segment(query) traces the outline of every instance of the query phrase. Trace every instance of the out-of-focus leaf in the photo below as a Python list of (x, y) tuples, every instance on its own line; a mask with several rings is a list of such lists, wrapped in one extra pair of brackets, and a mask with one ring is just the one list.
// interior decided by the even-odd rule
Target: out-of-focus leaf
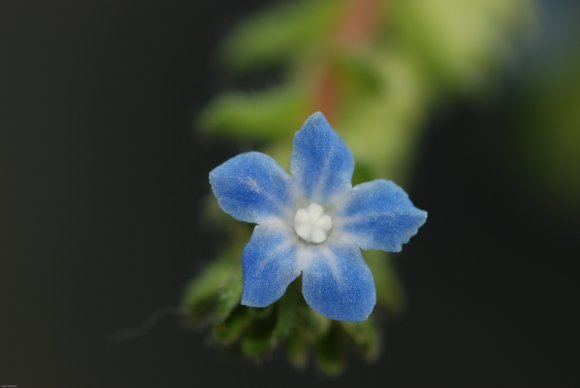
[(482, 87), (493, 71), (497, 70), (501, 61), (506, 59), (511, 43), (505, 38), (512, 35), (507, 32), (533, 20), (530, 0), (479, 0), (469, 1), (447, 0), (432, 0), (430, 1), (409, 1), (393, 2), (392, 16), (388, 31), (397, 39), (398, 43), (421, 63), (428, 77), (425, 81), (435, 83), (440, 91), (452, 89), (467, 91), (474, 91)]
[(276, 326), (273, 335), (273, 341), (277, 343), (280, 341), (285, 340), (296, 326), (296, 312), (299, 302), (299, 293), (300, 291), (296, 285), (292, 284), (282, 298), (277, 304), (276, 308), (277, 308)]
[(314, 339), (325, 334), (330, 328), (332, 321), (318, 313), (305, 304), (301, 304), (301, 306), (296, 312), (298, 319), (298, 325), (302, 327), (309, 337)]
[(373, 94), (351, 93), (343, 98), (343, 109), (338, 118), (337, 128), (344, 136), (347, 143), (352, 149), (358, 163), (364, 164), (369, 170), (372, 177), (386, 177), (400, 182), (406, 174), (413, 156), (414, 142), (420, 128), (419, 124), (425, 115), (425, 104), (428, 100), (427, 94), (417, 76), (415, 64), (406, 56), (393, 50), (386, 55), (375, 55), (373, 68), (380, 69), (381, 93)]
[(392, 314), (399, 315), (404, 311), (405, 305), (405, 299), (403, 289), (393, 268), (392, 259), (389, 255), (379, 251), (365, 251), (364, 256), (368, 264), (372, 271), (374, 277), (377, 293), (377, 304)]
[(245, 307), (240, 305), (229, 315), (227, 319), (220, 323), (215, 324), (213, 327), (213, 337), (219, 342), (225, 345), (231, 344), (240, 338), (245, 329), (253, 323)]
[(303, 119), (308, 111), (309, 99), (302, 89), (297, 87), (289, 88), (276, 88), (252, 94), (231, 94), (220, 97), (210, 104), (200, 116), (199, 124), (200, 128), (207, 132), (222, 135), (232, 135), (242, 138), (258, 140), (268, 140), (275, 139), (294, 132), (301, 126)]
[(250, 316), (254, 319), (263, 319), (270, 316), (275, 313), (275, 309), (273, 305), (270, 305), (270, 306), (262, 308), (252, 307), (245, 307), (249, 316)]
[(189, 314), (189, 318), (197, 322), (202, 322), (208, 319), (213, 319), (218, 308), (220, 296), (223, 290), (227, 289), (233, 274), (235, 274), (236, 266), (235, 262), (226, 258), (222, 258), (208, 265), (189, 285), (186, 290), (182, 304), (187, 310)]
[(247, 356), (254, 359), (259, 359), (276, 346), (275, 342), (273, 341), (273, 337), (276, 327), (276, 313), (270, 309), (267, 314), (260, 319), (253, 319), (252, 324), (241, 339), (241, 348), (243, 353)]
[(341, 55), (337, 54), (334, 64), (341, 79), (342, 87), (349, 93), (362, 93), (372, 97), (383, 92), (385, 88), (381, 71), (371, 56), (365, 56), (358, 53), (355, 55), (351, 53)]
[(340, 322), (342, 328), (348, 335), (355, 345), (356, 349), (369, 361), (373, 361), (378, 358), (380, 350), (380, 339), (377, 327), (372, 318), (370, 318), (366, 321), (360, 322)]
[(226, 61), (234, 70), (243, 71), (251, 68), (255, 69), (276, 63), (287, 62), (293, 62), (305, 52), (311, 51), (315, 48), (322, 45), (332, 31), (340, 14), (342, 0), (310, 0), (299, 2), (291, 2), (273, 9), (269, 9), (250, 18), (232, 31), (223, 46), (223, 55)]
[(371, 170), (364, 162), (358, 162), (355, 164), (355, 168), (352, 181), (353, 186), (366, 182), (370, 181), (374, 179), (374, 175), (373, 175)]
[(306, 366), (309, 356), (310, 344), (305, 335), (303, 331), (295, 328), (291, 333), (287, 340), (286, 347), (287, 355), (289, 360), (295, 367), (299, 368), (303, 368)]
[(518, 119), (521, 123), (517, 127), (526, 129), (516, 134), (514, 148), (518, 151), (517, 158), (525, 163), (525, 174), (535, 187), (539, 185), (557, 201), (551, 201), (557, 206), (566, 206), (569, 211), (580, 211), (580, 54), (570, 55), (567, 63), (541, 67), (541, 73), (533, 72), (528, 83), (516, 98), (520, 101), (518, 108)]
[(242, 277), (239, 268), (231, 272), (230, 279), (220, 293), (216, 308), (215, 321), (217, 323), (223, 322), (240, 303), (242, 294)]
[(344, 343), (339, 325), (337, 323), (333, 323), (327, 332), (316, 342), (314, 352), (315, 360), (319, 368), (327, 374), (332, 376), (340, 374), (343, 371), (345, 362), (345, 354)]

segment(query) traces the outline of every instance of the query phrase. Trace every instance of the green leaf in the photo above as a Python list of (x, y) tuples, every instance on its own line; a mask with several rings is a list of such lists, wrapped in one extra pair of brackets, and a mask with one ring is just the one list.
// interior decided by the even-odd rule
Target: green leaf
[(220, 303), (220, 298), (224, 290), (227, 289), (232, 279), (232, 274), (239, 270), (235, 264), (225, 256), (208, 265), (198, 276), (192, 280), (186, 288), (185, 296), (181, 304), (189, 311), (189, 318), (196, 322), (202, 322), (213, 318)]
[(241, 340), (241, 348), (243, 353), (247, 356), (254, 359), (259, 359), (275, 347), (275, 343), (272, 338), (276, 328), (276, 315), (273, 309), (263, 309), (267, 314), (260, 319), (252, 318), (252, 324), (244, 335)]
[(317, 365), (325, 374), (333, 376), (340, 374), (343, 371), (345, 362), (345, 356), (344, 343), (341, 334), (340, 326), (334, 322), (324, 336), (323, 336), (316, 342), (314, 355)]
[(239, 268), (234, 272), (233, 272), (227, 285), (223, 287), (218, 299), (216, 308), (215, 321), (217, 323), (223, 322), (240, 303), (242, 294), (242, 286), (243, 288), (241, 271)]
[(287, 290), (287, 291), (280, 301), (276, 304), (277, 317), (276, 326), (273, 335), (273, 341), (277, 343), (287, 338), (296, 326), (296, 312), (299, 301), (295, 285), (291, 285)]
[(395, 51), (390, 51), (383, 54), (375, 54), (372, 66), (380, 72), (380, 87), (381, 93), (372, 93), (361, 87), (348, 89), (341, 100), (342, 109), (336, 128), (341, 130), (347, 143), (356, 157), (356, 164), (363, 163), (370, 171), (373, 178), (380, 176), (399, 181), (405, 177), (414, 154), (417, 135), (426, 110), (427, 94), (416, 65), (406, 57)]
[(225, 345), (230, 345), (240, 338), (245, 329), (251, 324), (251, 318), (248, 313), (246, 307), (239, 305), (230, 315), (227, 319), (220, 323), (214, 325), (212, 333), (215, 339), (219, 342)]
[(331, 1), (327, 0), (310, 0), (299, 2), (291, 2), (273, 9), (266, 10), (249, 19), (230, 32), (223, 46), (222, 55), (227, 63), (235, 70), (241, 71), (294, 60), (305, 52), (310, 52), (313, 48), (321, 45), (333, 31), (333, 27), (340, 15), (340, 4), (344, 1), (340, 0)]
[(343, 84), (342, 88), (353, 94), (363, 93), (371, 97), (373, 97), (384, 92), (386, 88), (381, 71), (378, 67), (377, 61), (371, 56), (363, 55), (360, 52), (355, 55), (351, 53), (338, 53), (336, 57), (334, 64)]
[(394, 270), (393, 266), (392, 259), (389, 255), (379, 251), (365, 251), (363, 254), (368, 264), (372, 271), (374, 277), (377, 294), (377, 304), (392, 314), (398, 315), (403, 314), (406, 302), (402, 287)]
[(456, 0), (432, 0), (430, 1), (408, 1), (394, 2), (389, 26), (391, 35), (397, 37), (398, 43), (422, 64), (426, 82), (432, 82), (439, 92), (458, 91), (474, 92), (479, 90), (489, 82), (489, 76), (501, 69), (500, 65), (509, 53), (510, 41), (506, 38), (511, 36), (508, 32), (524, 25), (529, 25), (533, 18), (533, 2), (526, 0), (477, 0), (468, 2)]
[(326, 333), (330, 328), (332, 321), (316, 312), (304, 303), (301, 303), (299, 307), (296, 310), (297, 325), (301, 327), (308, 339), (315, 340)]
[(275, 139), (285, 135), (294, 133), (301, 125), (308, 112), (308, 96), (300, 88), (294, 87), (287, 88), (274, 88), (266, 91), (250, 94), (237, 93), (222, 96), (213, 101), (200, 116), (199, 127), (206, 132), (222, 135), (232, 135), (242, 138), (258, 140)]
[(559, 207), (568, 214), (577, 214), (580, 210), (580, 61), (580, 53), (573, 49), (576, 45), (576, 40), (570, 37), (567, 47), (563, 41), (561, 50), (566, 53), (567, 59), (564, 63), (554, 60), (549, 64), (533, 70), (524, 80), (526, 82), (516, 96), (516, 123), (512, 123), (514, 135), (512, 140), (511, 151), (517, 163), (521, 163), (523, 174), (533, 190), (543, 189), (548, 195), (551, 206)]
[(352, 180), (353, 186), (366, 182), (373, 180), (374, 176), (371, 169), (363, 162), (356, 162), (354, 172)]
[(380, 353), (380, 339), (377, 327), (372, 318), (362, 322), (340, 322), (342, 328), (355, 345), (357, 351), (362, 354), (364, 358), (370, 361), (373, 361), (377, 359)]
[(297, 368), (304, 368), (308, 361), (309, 352), (310, 348), (310, 344), (302, 330), (296, 329), (291, 332), (286, 343), (286, 349), (288, 358), (291, 363)]

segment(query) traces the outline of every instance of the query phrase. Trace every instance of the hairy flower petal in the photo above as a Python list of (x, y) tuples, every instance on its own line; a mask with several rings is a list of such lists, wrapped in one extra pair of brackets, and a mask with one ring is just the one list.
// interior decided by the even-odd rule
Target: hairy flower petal
[(381, 180), (376, 180), (357, 185), (353, 190), (346, 203), (337, 213), (337, 220), (340, 224), (341, 232), (350, 234), (362, 249), (377, 249), (392, 252), (398, 252), (402, 250), (402, 245), (410, 239), (426, 221), (427, 215), (425, 211), (418, 209), (413, 205), (405, 191), (391, 181)]
[(296, 255), (298, 249), (293, 236), (286, 230), (272, 228), (259, 225), (255, 228), (251, 239), (244, 249), (242, 261), (243, 271), (243, 289), (242, 304), (254, 307), (264, 307), (278, 300), (285, 292), (289, 284), (299, 276), (300, 272)]
[(290, 177), (272, 158), (265, 154), (257, 152), (249, 152), (237, 156), (225, 162), (210, 172), (210, 178), (211, 186), (221, 208), (236, 219), (252, 223), (266, 223), (273, 217), (284, 217), (291, 202), (290, 185)]
[(354, 169), (354, 161), (351, 151), (340, 137), (332, 128), (322, 113), (318, 112), (310, 116), (300, 131), (296, 133), (294, 140), (294, 146), (291, 163), (291, 171), (303, 196), (312, 202), (326, 203), (334, 196), (352, 188), (351, 181)]
[(365, 321), (374, 308), (376, 301), (375, 287), (372, 273), (363, 258), (359, 248), (353, 243), (329, 243), (314, 249), (310, 250), (307, 257), (302, 258), (303, 268), (303, 294), (306, 301), (312, 308), (328, 318), (345, 321)]

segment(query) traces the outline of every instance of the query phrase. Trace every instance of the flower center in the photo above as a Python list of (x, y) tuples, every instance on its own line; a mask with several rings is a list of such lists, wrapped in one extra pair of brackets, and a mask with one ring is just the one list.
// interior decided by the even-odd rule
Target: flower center
[(329, 215), (325, 214), (322, 206), (316, 203), (311, 203), (308, 207), (299, 209), (296, 213), (294, 219), (294, 227), (297, 235), (305, 241), (305, 242), (319, 244), (327, 240), (327, 236), (333, 225), (332, 219)]

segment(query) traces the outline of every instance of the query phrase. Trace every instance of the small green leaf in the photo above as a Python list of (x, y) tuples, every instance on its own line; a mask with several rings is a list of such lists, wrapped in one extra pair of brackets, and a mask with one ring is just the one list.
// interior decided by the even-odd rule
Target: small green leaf
[(302, 303), (296, 310), (297, 323), (303, 330), (308, 339), (316, 340), (319, 337), (325, 334), (329, 330), (332, 321), (316, 312), (304, 303)]
[(360, 54), (354, 55), (350, 53), (346, 53), (341, 55), (336, 54), (336, 59), (334, 64), (342, 79), (343, 87), (350, 93), (363, 93), (372, 97), (383, 92), (386, 89), (383, 75), (378, 67), (378, 63), (374, 58), (365, 56)]
[(357, 351), (363, 355), (367, 360), (372, 361), (376, 360), (378, 358), (380, 351), (380, 340), (378, 330), (375, 323), (371, 318), (366, 321), (360, 322), (340, 322), (342, 328), (355, 345)]
[(310, 344), (302, 330), (295, 328), (291, 333), (287, 340), (286, 345), (287, 355), (290, 362), (297, 368), (304, 368), (308, 361), (309, 352)]
[(214, 316), (218, 307), (220, 298), (223, 290), (227, 288), (234, 272), (233, 262), (224, 256), (209, 265), (197, 276), (187, 286), (182, 305), (188, 310), (190, 317), (193, 321), (200, 322), (210, 319)]
[(276, 315), (272, 309), (270, 309), (268, 314), (261, 319), (253, 319), (252, 324), (241, 340), (241, 349), (245, 355), (256, 360), (262, 358), (267, 353), (275, 347), (273, 336), (276, 326)]
[(333, 323), (325, 335), (318, 340), (315, 345), (315, 350), (314, 354), (317, 365), (325, 374), (334, 376), (339, 374), (344, 370), (345, 358), (344, 344), (339, 325), (337, 323)]
[(224, 43), (222, 54), (225, 60), (234, 70), (242, 71), (293, 60), (316, 47), (328, 38), (340, 14), (342, 1), (311, 0), (299, 2), (291, 2), (273, 9), (266, 10), (247, 20), (232, 31)]
[(296, 325), (296, 311), (299, 300), (295, 288), (292, 284), (288, 289), (286, 293), (277, 304), (276, 309), (277, 310), (276, 325), (273, 335), (273, 341), (276, 342), (282, 341), (288, 337)]
[(218, 323), (223, 322), (240, 303), (242, 292), (242, 280), (241, 271), (239, 268), (237, 271), (233, 272), (229, 282), (222, 290), (217, 302), (215, 317), (215, 322)]
[(268, 317), (272, 315), (275, 311), (274, 307), (275, 306), (271, 305), (269, 306), (264, 308), (250, 307), (245, 307), (247, 310), (249, 316), (253, 319), (263, 319)]
[(244, 331), (251, 323), (251, 319), (245, 307), (240, 305), (232, 312), (228, 318), (221, 323), (215, 324), (213, 327), (213, 337), (219, 342), (225, 345), (229, 345), (238, 340)]
[(389, 255), (379, 251), (365, 251), (364, 256), (368, 264), (372, 271), (374, 277), (377, 294), (377, 304), (392, 314), (398, 315), (403, 314), (406, 302), (403, 289), (394, 270), (393, 266), (392, 259)]
[(355, 168), (352, 181), (353, 185), (354, 186), (359, 184), (365, 182), (371, 181), (373, 178), (373, 174), (371, 170), (365, 163), (361, 162), (357, 162), (355, 165)]
[(276, 88), (265, 91), (250, 94), (234, 93), (219, 97), (210, 104), (200, 116), (199, 127), (206, 132), (223, 135), (233, 135), (242, 138), (258, 140), (267, 140), (276, 139), (288, 134), (294, 133), (301, 125), (309, 109), (308, 105), (309, 98), (302, 89), (294, 87)]

